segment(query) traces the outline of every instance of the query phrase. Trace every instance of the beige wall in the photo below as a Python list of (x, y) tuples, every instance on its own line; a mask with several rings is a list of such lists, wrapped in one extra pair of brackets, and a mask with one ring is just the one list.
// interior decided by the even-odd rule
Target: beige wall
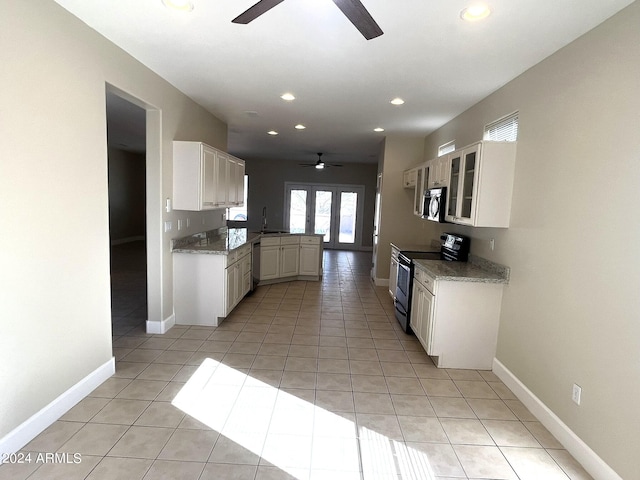
[[(151, 128), (162, 128), (149, 136), (147, 171), (150, 271), (150, 315), (161, 321), (173, 312), (170, 235), (160, 233), (163, 220), (175, 220), (185, 213), (163, 211), (163, 199), (172, 196), (172, 139), (199, 140), (226, 149), (226, 126), (135, 60), (49, 0), (23, 2), (2, 2), (0, 29), (4, 47), (0, 51), (0, 133), (0, 218), (3, 224), (0, 239), (0, 395), (0, 439), (112, 357), (111, 346), (106, 121), (105, 91), (107, 83), (153, 107)], [(193, 215), (194, 224), (217, 223), (218, 212), (203, 216)]]
[(382, 174), (381, 215), (379, 237), (379, 245), (377, 251), (375, 278), (385, 280), (389, 278), (390, 257), (391, 253), (390, 243), (421, 244), (428, 244), (432, 238), (436, 238), (438, 225), (423, 220), (413, 214), (414, 189), (403, 189), (403, 172), (407, 169), (423, 163), (423, 156), (424, 138), (393, 135), (386, 137), (378, 169)]
[[(458, 147), (481, 139), (484, 124), (518, 109), (520, 125), (511, 225), (510, 229), (477, 229), (455, 226), (456, 230), (472, 236), (472, 252), (510, 266), (512, 279), (504, 294), (497, 357), (511, 371), (610, 466), (624, 479), (638, 478), (640, 470), (640, 410), (636, 399), (640, 398), (640, 248), (640, 228), (637, 210), (640, 200), (640, 2), (636, 2), (622, 12), (520, 76), (427, 138), (424, 156), (434, 157), (438, 145), (455, 138)], [(571, 391), (573, 382), (583, 387), (582, 406), (571, 403)], [(492, 253), (487, 246), (489, 238), (496, 238), (496, 250)]]

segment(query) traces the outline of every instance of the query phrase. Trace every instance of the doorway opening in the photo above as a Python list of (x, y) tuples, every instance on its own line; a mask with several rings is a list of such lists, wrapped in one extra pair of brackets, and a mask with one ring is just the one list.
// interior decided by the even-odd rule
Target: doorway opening
[(146, 113), (145, 109), (108, 90), (106, 96), (108, 163), (109, 227), (110, 246), (112, 334), (118, 337), (137, 329), (142, 333), (146, 331), (146, 322), (148, 318), (147, 289), (147, 236), (146, 199), (147, 195), (146, 140)]
[(324, 248), (332, 249), (356, 250), (361, 248), (362, 242), (363, 206), (364, 198), (364, 186), (359, 185), (297, 184), (285, 182), (285, 225), (291, 233), (319, 234), (323, 235)]

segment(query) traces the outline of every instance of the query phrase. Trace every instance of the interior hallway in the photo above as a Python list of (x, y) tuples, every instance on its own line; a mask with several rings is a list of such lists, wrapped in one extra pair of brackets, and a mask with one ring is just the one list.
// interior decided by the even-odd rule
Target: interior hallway
[[(369, 278), (371, 253), (324, 251), (324, 276), (321, 282), (291, 282), (260, 288), (245, 299), (219, 328), (176, 326), (163, 336), (145, 334), (143, 307), (130, 296), (114, 306), (114, 354), (117, 360), (116, 374), (24, 448), (24, 452), (54, 452), (81, 453), (82, 463), (5, 465), (0, 468), (0, 479), (171, 479), (200, 480), (227, 479), (538, 479), (589, 479), (586, 473), (491, 372), (436, 369), (415, 338), (399, 330), (387, 289), (374, 287)], [(129, 278), (135, 278), (134, 268), (129, 268)]]

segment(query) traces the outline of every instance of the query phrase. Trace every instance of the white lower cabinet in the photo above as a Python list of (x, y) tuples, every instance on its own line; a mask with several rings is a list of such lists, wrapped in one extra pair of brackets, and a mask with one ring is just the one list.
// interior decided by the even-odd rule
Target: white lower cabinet
[(280, 245), (266, 245), (263, 243), (260, 248), (260, 280), (270, 280), (279, 278), (280, 274), (280, 254), (281, 250)]
[(415, 280), (413, 285), (412, 300), (410, 323), (411, 328), (428, 354), (432, 351), (431, 342), (432, 337), (431, 332), (434, 298), (433, 294), (423, 285)]
[(269, 237), (261, 239), (260, 264), (260, 280), (270, 280), (294, 276), (298, 275), (299, 249), (299, 237), (294, 236), (290, 237)]
[(226, 280), (225, 284), (226, 292), (225, 315), (226, 317), (248, 292), (245, 287), (245, 277), (243, 274), (243, 265), (247, 260), (251, 262), (251, 255), (248, 254), (230, 266), (226, 268)]
[(299, 262), (299, 275), (316, 277), (320, 275), (321, 261), (321, 238), (318, 236), (302, 236), (300, 239)]
[(243, 257), (240, 262), (241, 264), (240, 266), (241, 280), (239, 278), (239, 282), (241, 281), (241, 289), (242, 293), (241, 298), (248, 294), (251, 289), (252, 285), (252, 254), (248, 254)]
[[(289, 277), (298, 275), (299, 267), (299, 252), (300, 248), (299, 241), (299, 237), (290, 237), (292, 238), (283, 237), (281, 240), (282, 243), (281, 248), (280, 273), (280, 277)], [(288, 241), (288, 244), (283, 242)]]
[(436, 280), (423, 270), (416, 266), (414, 277), (412, 305), (410, 325), (425, 350), (433, 359), (437, 367), (444, 368), (478, 369), (491, 370), (496, 352), (498, 330), (503, 288), (503, 284), (465, 281)]
[(233, 309), (251, 289), (251, 245), (247, 244), (226, 255), (210, 254), (174, 253), (174, 307), (176, 324), (218, 326), (223, 319), (230, 314)]
[(320, 236), (311, 236), (290, 235), (286, 236), (270, 236), (261, 238), (260, 263), (260, 281), (270, 283), (280, 280), (284, 281), (298, 278), (316, 280), (321, 274), (322, 245)]
[(398, 260), (399, 250), (391, 246), (391, 260), (390, 264), (389, 285), (389, 293), (394, 301), (395, 299), (397, 284)]

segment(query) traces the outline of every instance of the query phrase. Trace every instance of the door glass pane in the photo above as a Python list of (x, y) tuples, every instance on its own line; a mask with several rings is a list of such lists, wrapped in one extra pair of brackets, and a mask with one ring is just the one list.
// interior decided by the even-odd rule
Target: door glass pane
[(290, 233), (306, 233), (306, 223), (307, 201), (307, 190), (300, 190), (292, 189), (290, 195), (289, 229)]
[(338, 239), (340, 243), (347, 243), (351, 244), (355, 243), (356, 210), (357, 206), (357, 192), (341, 192), (340, 201), (339, 224), (339, 237)]
[(461, 157), (455, 157), (457, 158), (452, 158), (451, 162), (449, 199), (448, 208), (448, 215), (455, 216), (456, 214), (458, 195), (458, 189), (460, 170)]
[(314, 233), (324, 235), (324, 242), (331, 242), (331, 228), (330, 230), (331, 218), (332, 192), (328, 191), (316, 191), (315, 204), (315, 211), (314, 224), (315, 226)]

